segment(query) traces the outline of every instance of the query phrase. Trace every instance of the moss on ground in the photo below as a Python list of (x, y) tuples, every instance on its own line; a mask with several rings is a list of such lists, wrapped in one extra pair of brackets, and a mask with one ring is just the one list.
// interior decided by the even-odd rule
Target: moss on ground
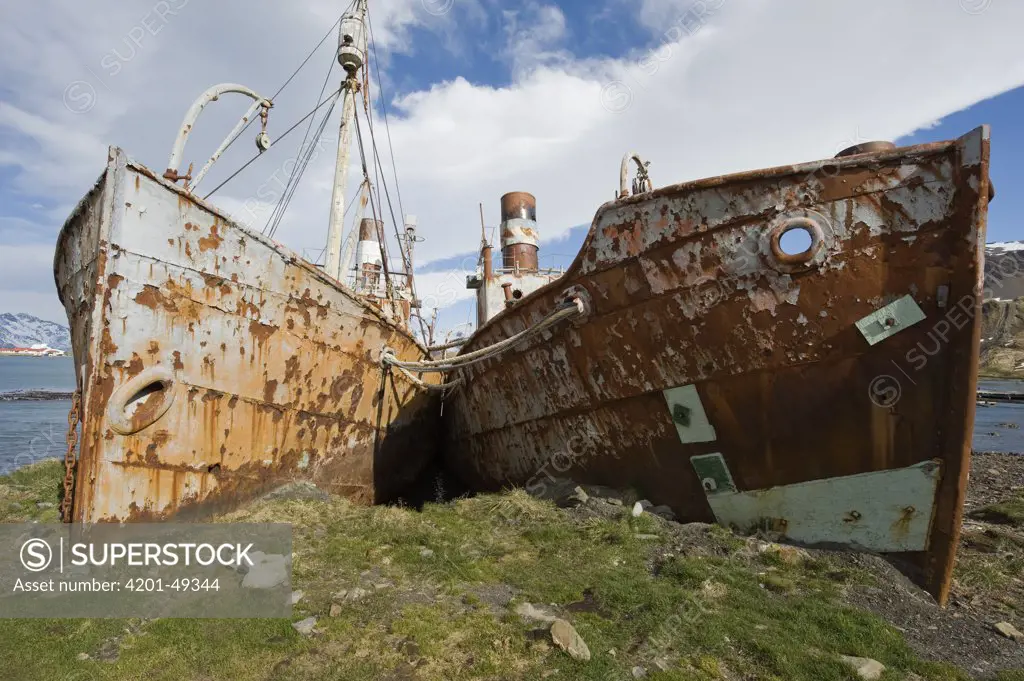
[[(290, 522), (294, 528), (293, 584), (305, 592), (292, 621), (315, 615), (320, 632), (311, 638), (299, 635), (288, 620), (0, 620), (0, 666), (6, 679), (209, 681), (223, 679), (450, 681), (462, 679), (633, 679), (632, 668), (642, 666), (652, 681), (736, 679), (847, 680), (853, 677), (838, 655), (870, 656), (888, 666), (884, 679), (967, 679), (956, 668), (917, 659), (898, 630), (872, 614), (845, 606), (840, 595), (846, 581), (866, 578), (799, 551), (767, 550), (717, 527), (707, 532), (707, 555), (689, 555), (670, 550), (675, 526), (646, 514), (634, 519), (625, 508), (601, 518), (569, 513), (519, 492), (427, 505), (422, 511), (389, 507), (362, 508), (335, 497), (325, 501), (263, 501), (221, 519), (225, 521)], [(61, 468), (44, 466), (0, 479), (0, 498), (6, 522), (37, 519), (44, 513), (34, 503), (52, 497)], [(592, 652), (590, 661), (575, 661), (553, 645), (544, 624), (524, 621), (513, 611), (522, 602), (544, 607), (571, 621)], [(339, 597), (339, 591), (360, 589), (358, 601)], [(1020, 674), (1003, 674), (1000, 681), (1020, 681)]]
[(59, 522), (59, 506), (64, 469), (63, 463), (57, 460), (47, 460), (20, 469), (9, 475), (0, 476), (0, 522)]
[(973, 511), (969, 514), (971, 518), (981, 520), (986, 522), (1012, 526), (1016, 528), (1024, 528), (1024, 496), (1018, 496), (998, 503), (984, 506)]

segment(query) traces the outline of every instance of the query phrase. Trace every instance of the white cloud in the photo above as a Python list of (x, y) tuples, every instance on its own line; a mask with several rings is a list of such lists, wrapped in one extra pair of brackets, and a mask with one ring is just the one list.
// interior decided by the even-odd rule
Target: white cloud
[[(601, 203), (614, 198), (620, 155), (633, 149), (650, 161), (654, 184), (664, 185), (701, 177), (825, 157), (859, 138), (894, 139), (1024, 82), (1024, 47), (1015, 34), (1024, 21), (1024, 3), (994, 3), (981, 14), (965, 13), (957, 0), (872, 4), (855, 2), (706, 0), (702, 3), (645, 0), (639, 15), (652, 34), (652, 51), (635, 51), (630, 59), (575, 58), (566, 50), (568, 28), (558, 7), (533, 3), (519, 12), (507, 35), (511, 46), (533, 45), (515, 58), (512, 83), (492, 88), (459, 78), (397, 95), (390, 115), (405, 211), (417, 214), (424, 243), (418, 246), (419, 263), (474, 249), (480, 237), (477, 203), (483, 200), (489, 226), (497, 221), (497, 198), (506, 191), (523, 190), (536, 194), (542, 235), (548, 240), (591, 218)], [(0, 154), (0, 162), (16, 169), (14, 187), (67, 209), (86, 191), (104, 164), (103, 145), (113, 142), (156, 170), (162, 170), (182, 114), (201, 90), (219, 81), (238, 81), (271, 95), (336, 17), (337, 3), (319, 0), (298, 3), (165, 0), (183, 8), (154, 35), (146, 33), (115, 76), (100, 63), (116, 48), (126, 57), (129, 37), (154, 5), (147, 1), (68, 4), (53, 1), (7, 5), (0, 21), (0, 79), (14, 95), (0, 108), (0, 134), (17, 141), (17, 152)], [(321, 248), (325, 238), (333, 156), (329, 149), (312, 163), (276, 238), (298, 250)], [(409, 54), (416, 53), (414, 26), (447, 34), (467, 29), (457, 21), (465, 2), (440, 18), (428, 13), (419, 0), (378, 0), (372, 9), (381, 44)], [(214, 198), (240, 217), (299, 144), (302, 127)], [(312, 107), (330, 58), (328, 50), (317, 56), (276, 103), (269, 132), (275, 137)], [(200, 166), (247, 104), (226, 98), (206, 110), (186, 154)], [(204, 185), (207, 191), (255, 152), (249, 133), (230, 150)], [(96, 105), (78, 116), (63, 105), (67, 87), (78, 80), (91, 85)], [(422, 275), (420, 286), (437, 289), (447, 276)], [(377, 121), (378, 142), (387, 156), (383, 124)], [(354, 198), (358, 172), (352, 168), (349, 196)], [(54, 235), (64, 215), (51, 214)], [(444, 7), (440, 0), (424, 0), (431, 8)], [(635, 20), (623, 7), (622, 21)], [(399, 73), (384, 77), (402, 83)]]

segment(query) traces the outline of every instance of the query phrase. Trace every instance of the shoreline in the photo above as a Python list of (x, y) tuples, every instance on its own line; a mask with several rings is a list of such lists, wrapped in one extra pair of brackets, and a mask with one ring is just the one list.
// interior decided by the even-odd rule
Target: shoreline
[(72, 399), (74, 392), (53, 390), (17, 390), (4, 392), (0, 392), (0, 402), (31, 401), (53, 401), (68, 400)]

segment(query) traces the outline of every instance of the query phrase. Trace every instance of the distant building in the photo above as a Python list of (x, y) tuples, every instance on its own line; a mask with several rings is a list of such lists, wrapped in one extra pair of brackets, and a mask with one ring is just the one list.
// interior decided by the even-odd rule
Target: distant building
[(67, 353), (61, 350), (52, 348), (45, 344), (38, 344), (28, 347), (0, 348), (0, 356), (23, 356), (50, 357), (63, 356)]

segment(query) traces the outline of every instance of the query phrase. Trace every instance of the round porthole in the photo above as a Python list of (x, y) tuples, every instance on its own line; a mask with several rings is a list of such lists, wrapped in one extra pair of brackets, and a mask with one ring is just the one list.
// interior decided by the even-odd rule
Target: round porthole
[(108, 419), (111, 429), (122, 435), (131, 435), (140, 431), (151, 425), (161, 418), (173, 404), (175, 394), (173, 373), (165, 367), (156, 366), (145, 370), (122, 385), (114, 392), (108, 404)]
[(795, 215), (791, 214), (778, 220), (769, 228), (763, 252), (766, 264), (781, 272), (794, 273), (807, 270), (824, 263), (832, 238), (827, 219), (810, 210)]

